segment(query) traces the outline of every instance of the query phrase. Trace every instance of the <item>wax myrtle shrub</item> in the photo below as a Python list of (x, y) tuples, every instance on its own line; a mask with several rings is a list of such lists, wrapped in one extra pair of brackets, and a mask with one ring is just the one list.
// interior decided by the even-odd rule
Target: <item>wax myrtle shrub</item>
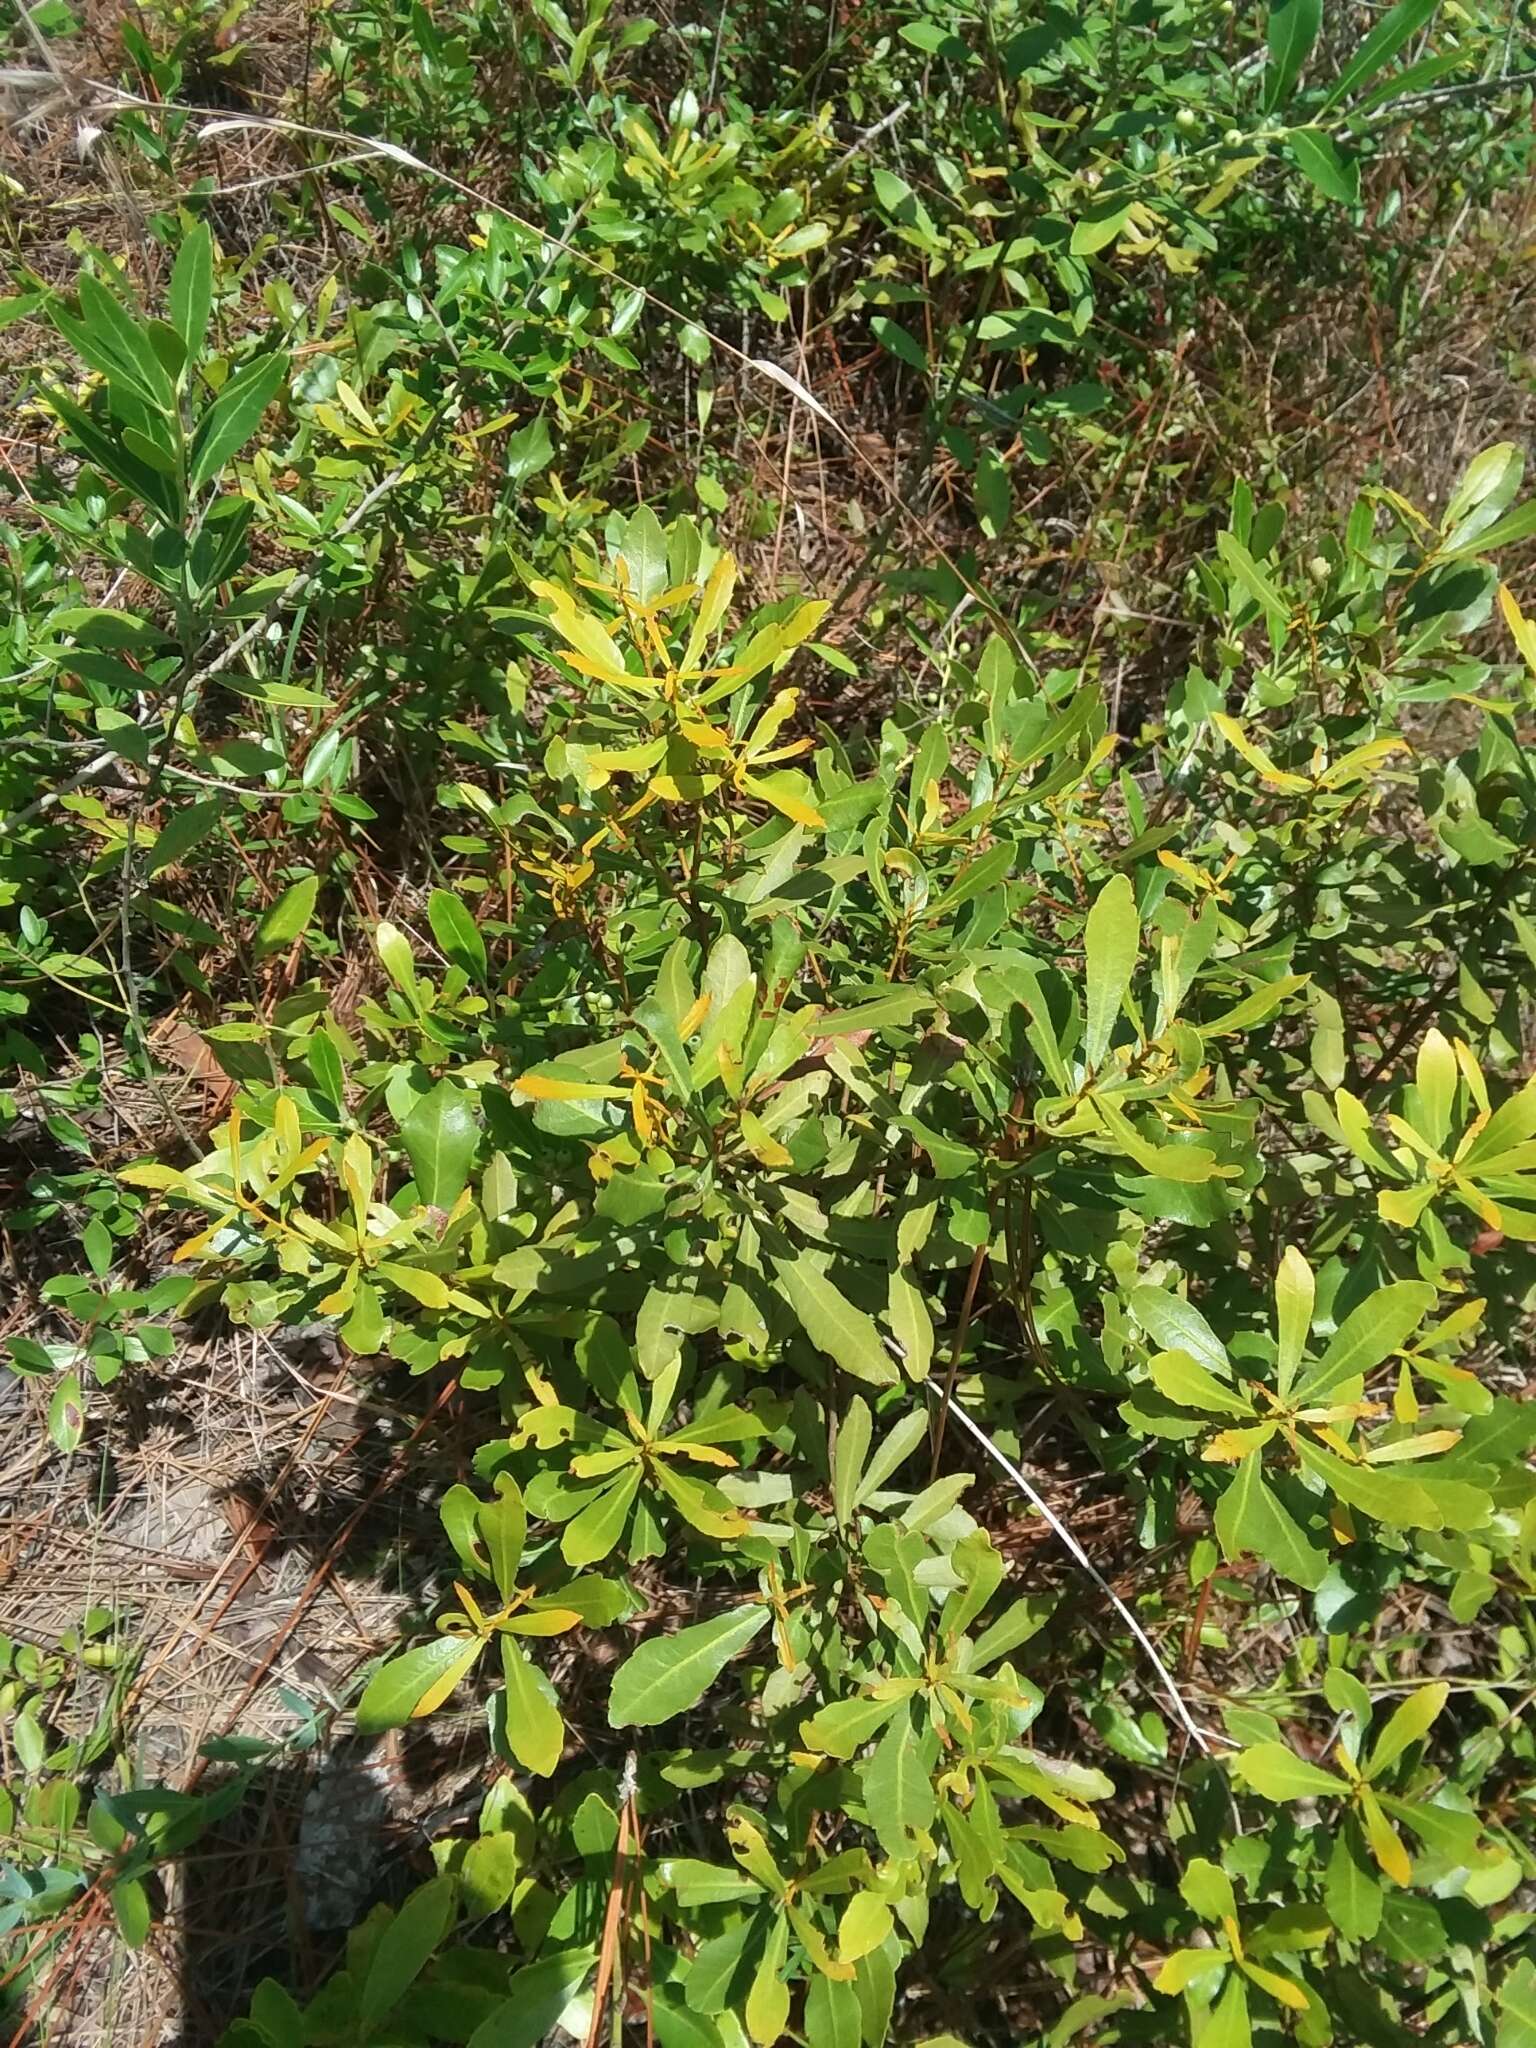
[[(424, 1848), (324, 1981), (263, 1982), (228, 2038), (240, 2048), (371, 2042), (912, 2043), (1525, 2041), (1532, 2028), (1529, 1670), (1536, 1550), (1527, 1372), (1536, 1234), (1532, 713), (1536, 634), (1519, 601), (1535, 517), (1517, 444), (1495, 439), (1439, 498), (1372, 481), (1334, 510), (1301, 496), (1251, 386), (1211, 374), (1237, 299), (1257, 340), (1298, 294), (1356, 279), (1410, 328), (1452, 222), (1493, 209), (1524, 171), (1524, 22), (1495, 10), (958, 5), (768, 10), (763, 24), (539, 5), (356, 8), (327, 22), (288, 126), (264, 129), (198, 8), (144, 10), (111, 120), (112, 163), (145, 208), (138, 258), (75, 235), (62, 282), (19, 229), (5, 331), (45, 334), (16, 406), (39, 451), (7, 530), (7, 686), (0, 694), (0, 1136), (27, 1160), (6, 1219), (48, 1271), (5, 1353), (61, 1460), (91, 1448), (191, 1331), (332, 1336), (350, 1375), (401, 1405), (456, 1399), (477, 1435), (412, 1558), (407, 1625), (308, 1719), (381, 1744), (423, 1721), (480, 1746), (477, 1811)], [(236, 1772), (207, 1803), (141, 1782), (128, 1750), (131, 1628), (95, 1608), (61, 1647), (0, 1643), (1, 1990), (46, 2003), (52, 1959), (91, 1912), (145, 1942), (171, 1862), (263, 1769), (237, 1736), (201, 1760)], [(843, 454), (878, 523), (832, 580), (781, 553), (798, 421)], [(253, 238), (209, 156), (255, 131), (269, 216)], [(877, 460), (849, 430), (853, 363), (895, 424)], [(861, 610), (833, 601), (883, 564), (899, 520), (907, 558)], [(1120, 692), (1148, 623), (1160, 633), (1156, 690)], [(193, 1016), (197, 1084), (167, 1074)], [(790, 406), (786, 467), (755, 444)]]
[[(410, 922), (376, 926), (377, 992), (344, 1021), (319, 978), (296, 986), (243, 1042), (231, 1112), (193, 1162), (133, 1164), (120, 1178), (186, 1220), (174, 1261), (241, 1322), (333, 1320), (360, 1365), (456, 1377), (487, 1400), (485, 1447), (442, 1503), (442, 1605), (357, 1696), (364, 1731), (486, 1702), (497, 1777), (477, 1837), (439, 1844), (440, 1876), (356, 1937), (345, 1966), (304, 2014), (269, 1987), (237, 2040), (535, 2040), (558, 2016), (644, 2013), (662, 2041), (925, 2039), (941, 2012), (969, 2039), (1004, 2038), (1002, 1953), (1032, 1954), (1059, 1984), (1060, 2039), (1385, 2039), (1406, 2013), (1519, 2010), (1521, 1967), (1499, 1968), (1528, 1854), (1516, 1813), (1525, 1741), (1508, 1695), (1528, 1654), (1533, 1425), (1514, 1352), (1533, 1279), (1536, 1089), (1519, 1070), (1533, 943), (1527, 669), (1476, 654), (1469, 633), (1531, 633), (1487, 555), (1529, 526), (1512, 449), (1481, 457), (1438, 523), (1386, 492), (1362, 498), (1342, 535), (1293, 558), (1278, 518), (1240, 490), (1202, 581), (1216, 630), (1241, 663), (1187, 676), (1162, 726), (1116, 756), (1098, 689), (1001, 622), (949, 677), (950, 718), (893, 717), (861, 755), (799, 715), (825, 606), (793, 599), (738, 617), (735, 564), (690, 521), (637, 512), (526, 589), (508, 698), (444, 788), (443, 878)], [(1094, 1588), (1020, 1568), (1014, 1467), (1046, 1410), (1059, 1410), (1166, 1573), (1097, 1679), (1063, 1664)], [(1463, 1663), (1405, 1615), (1418, 1600), (1482, 1625)], [(1079, 1959), (1097, 1939), (1119, 1945), (1122, 1973), (1073, 1997)], [(1126, 1815), (1124, 1782), (1139, 1777), (1158, 1814), (1155, 1843)], [(1248, 1650), (1235, 1686), (1213, 1657)]]

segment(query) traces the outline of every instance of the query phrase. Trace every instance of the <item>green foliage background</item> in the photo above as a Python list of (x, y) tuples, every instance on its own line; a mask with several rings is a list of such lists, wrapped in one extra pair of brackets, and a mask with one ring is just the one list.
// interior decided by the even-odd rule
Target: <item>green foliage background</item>
[[(453, 1386), (479, 1441), (445, 1490), (414, 1627), (304, 1724), (304, 1743), (456, 1713), (484, 1728), (483, 1804), (358, 1928), (325, 1981), (257, 1986), (229, 2046), (659, 2040), (665, 2048), (1101, 2042), (1526, 2043), (1536, 2038), (1529, 1789), (1536, 1408), (1527, 1398), (1535, 1242), (1536, 628), (1520, 605), (1536, 518), (1517, 441), (1495, 437), (1427, 504), (1386, 459), (1361, 476), (1274, 425), (1273, 390), (1313, 393), (1295, 310), (1412, 337), (1505, 281), (1498, 237), (1522, 216), (1536, 52), (1523, 8), (894, 0), (827, 14), (364, 4), (311, 18), (302, 74), (269, 88), (241, 17), (161, 0), (118, 25), (106, 80), (62, 4), (31, 8), (12, 45), (76, 122), (82, 170), (134, 195), (136, 245), (14, 209), (3, 337), (30, 458), (4, 530), (10, 609), (0, 728), (0, 1120), (20, 1288), (7, 1359), (60, 1464), (90, 1456), (187, 1326), (316, 1328), (430, 1419)], [(0, 1639), (0, 1991), (23, 2028), (54, 2010), (62, 1956), (104, 1900), (131, 1948), (151, 1940), (168, 1870), (281, 1759), (231, 1728), (185, 1784), (144, 1783), (130, 1761), (137, 1650), (129, 1617), (101, 1607), (55, 1645)], [(219, 1068), (213, 1111), (190, 1120), (165, 1089), (164, 1028), (187, 1015)], [(153, 1140), (111, 1157), (93, 1117), (130, 1079), (154, 1106)], [(1445, 267), (1469, 217), (1490, 253)]]

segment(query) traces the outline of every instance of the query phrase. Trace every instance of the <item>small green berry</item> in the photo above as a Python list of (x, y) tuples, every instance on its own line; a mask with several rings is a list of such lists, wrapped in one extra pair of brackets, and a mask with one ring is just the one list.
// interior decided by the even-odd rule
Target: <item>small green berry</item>
[(1314, 582), (1321, 585), (1327, 582), (1331, 575), (1331, 566), (1327, 559), (1320, 555), (1315, 555), (1308, 561), (1308, 572)]

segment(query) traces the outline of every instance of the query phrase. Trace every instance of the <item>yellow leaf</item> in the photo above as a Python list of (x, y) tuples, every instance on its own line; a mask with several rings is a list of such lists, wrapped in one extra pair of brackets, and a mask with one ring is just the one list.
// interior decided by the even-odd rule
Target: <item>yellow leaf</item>
[(1452, 1448), (1461, 1440), (1461, 1431), (1452, 1429), (1441, 1429), (1372, 1448), (1365, 1453), (1364, 1462), (1370, 1465), (1401, 1462), (1427, 1457)]
[(636, 1079), (632, 1089), (632, 1111), (636, 1132), (642, 1144), (649, 1145), (654, 1142), (655, 1122), (642, 1080)]
[(1410, 1425), (1417, 1423), (1420, 1418), (1420, 1405), (1416, 1396), (1411, 1370), (1405, 1359), (1401, 1365), (1393, 1406), (1395, 1419), (1401, 1424)]
[(1367, 1838), (1373, 1855), (1384, 1874), (1395, 1884), (1406, 1887), (1412, 1882), (1412, 1863), (1401, 1838), (1375, 1798), (1367, 1788), (1361, 1787), (1360, 1800)]
[(678, 1036), (685, 1042), (699, 1030), (712, 1005), (712, 995), (706, 991), (698, 996), (678, 1024)]
[(1293, 2010), (1302, 2011), (1307, 2009), (1309, 2001), (1305, 1992), (1298, 1984), (1284, 1976), (1244, 1958), (1240, 1960), (1240, 1966), (1247, 1976), (1281, 2004)]
[(812, 829), (823, 829), (825, 822), (821, 814), (801, 796), (789, 780), (787, 773), (765, 777), (742, 776), (741, 783), (744, 791), (768, 803), (793, 822)]
[(607, 630), (595, 616), (579, 607), (569, 592), (550, 582), (535, 580), (530, 587), (548, 605), (551, 625), (581, 659), (576, 665), (600, 680), (633, 685), (638, 680), (629, 675), (618, 649)]
[(1305, 793), (1311, 786), (1308, 779), (1280, 769), (1266, 751), (1255, 743), (1238, 720), (1224, 713), (1212, 713), (1211, 722), (1234, 749), (1258, 771), (1262, 778), (1276, 788), (1289, 793)]
[(290, 1157), (302, 1149), (302, 1131), (297, 1107), (290, 1095), (280, 1094), (275, 1102), (273, 1126), (281, 1156)]
[(522, 1076), (512, 1083), (512, 1092), (535, 1100), (574, 1101), (624, 1098), (628, 1092), (624, 1087), (530, 1073)]
[(1501, 582), (1498, 591), (1498, 598), (1502, 614), (1522, 657), (1532, 672), (1536, 674), (1536, 623), (1527, 620), (1509, 588)]
[(781, 1169), (793, 1165), (792, 1155), (766, 1128), (752, 1112), (744, 1109), (740, 1116), (740, 1128), (743, 1141), (753, 1156), (765, 1167)]

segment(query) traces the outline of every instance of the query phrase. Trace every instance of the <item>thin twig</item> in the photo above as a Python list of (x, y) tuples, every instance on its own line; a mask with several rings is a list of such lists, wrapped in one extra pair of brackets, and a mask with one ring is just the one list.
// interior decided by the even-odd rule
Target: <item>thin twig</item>
[[(1039, 1512), (1071, 1556), (1113, 1606), (1151, 1664), (1179, 1721), (1204, 1755), (1213, 1755), (1213, 1744), (1228, 1739), (1201, 1728), (1185, 1702), (1177, 1682), (1136, 1615), (1096, 1567), (1074, 1535), (1022, 1472), (971, 1416), (963, 1404), (951, 1395), (947, 1403), (957, 1420), (1016, 1485), (1027, 1500)], [(938, 1390), (929, 1381), (928, 1390), (936, 1399)]]

